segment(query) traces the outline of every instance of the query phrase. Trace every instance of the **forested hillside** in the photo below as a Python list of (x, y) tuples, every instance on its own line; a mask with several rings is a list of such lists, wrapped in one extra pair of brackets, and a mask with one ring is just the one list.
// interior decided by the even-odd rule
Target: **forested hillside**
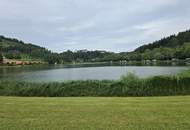
[[(162, 39), (154, 42), (150, 44), (144, 45), (138, 48), (133, 52), (131, 53), (132, 57), (132, 60), (154, 60), (152, 59), (161, 60), (171, 60), (172, 58), (183, 59), (190, 58), (190, 30), (187, 31), (178, 33), (177, 35), (172, 35), (168, 37)], [(141, 58), (136, 58), (139, 57)]]
[(96, 61), (100, 59), (101, 59), (107, 55), (114, 54), (114, 53), (103, 51), (95, 51), (81, 50), (74, 52), (73, 52), (69, 50), (60, 54), (51, 52), (51, 51), (46, 49), (46, 48), (38, 46), (33, 44), (27, 43), (27, 44), (22, 41), (15, 39), (11, 38), (7, 38), (3, 36), (0, 36), (0, 62), (2, 62), (2, 55), (7, 58), (10, 59), (14, 59), (33, 60), (42, 60), (47, 62), (51, 64), (57, 63), (84, 62), (89, 62)]
[(172, 35), (168, 37), (162, 39), (146, 45), (144, 45), (140, 47), (135, 50), (136, 52), (140, 51), (138, 52), (145, 52), (147, 49), (152, 50), (156, 48), (165, 47), (170, 48), (174, 48), (179, 47), (183, 45), (188, 42), (190, 42), (190, 30), (187, 31), (178, 33), (177, 35)]
[(42, 60), (46, 61), (51, 62), (50, 60), (55, 58), (56, 53), (52, 53), (52, 52), (42, 47), (35, 45), (29, 43), (27, 44), (22, 41), (15, 39), (9, 38), (3, 37), (5, 36), (0, 36), (0, 46), (1, 50), (0, 50), (4, 57), (8, 58), (9, 59), (15, 59), (32, 60)]
[(144, 45), (138, 48), (131, 52), (125, 52), (114, 54), (107, 56), (102, 59), (104, 61), (111, 61), (109, 60), (116, 61), (122, 60), (129, 61), (133, 61), (152, 60), (161, 60), (161, 61), (165, 60), (180, 59), (185, 60), (190, 59), (190, 30), (187, 31), (178, 33), (177, 35), (172, 35), (168, 37), (162, 39), (149, 44)]

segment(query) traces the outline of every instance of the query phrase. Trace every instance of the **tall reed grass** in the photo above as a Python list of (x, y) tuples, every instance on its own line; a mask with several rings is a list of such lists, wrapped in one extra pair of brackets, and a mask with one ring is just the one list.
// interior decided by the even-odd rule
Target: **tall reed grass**
[(10, 81), (6, 81), (0, 80), (0, 96), (33, 96), (56, 97), (67, 97), (76, 96), (74, 97), (81, 96), (117, 96), (121, 97), (130, 96), (160, 96), (183, 95), (190, 95), (190, 71), (185, 72), (181, 73), (174, 76), (157, 76), (146, 78), (140, 78), (134, 74), (130, 73), (125, 76), (122, 76), (120, 80), (110, 81), (112, 80), (97, 80), (75, 81), (61, 82), (43, 83), (32, 83), (28, 82)]

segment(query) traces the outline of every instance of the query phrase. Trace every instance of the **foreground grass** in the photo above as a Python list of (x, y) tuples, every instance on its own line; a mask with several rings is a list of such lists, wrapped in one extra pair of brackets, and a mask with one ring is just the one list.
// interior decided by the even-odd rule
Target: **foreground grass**
[(146, 97), (116, 98), (86, 97), (82, 98), (78, 97), (72, 98), (68, 97), (62, 98), (54, 98), (32, 97), (0, 97), (0, 129), (3, 130), (56, 130), (60, 129), (73, 130), (121, 130), (132, 129), (136, 130), (141, 129), (147, 130), (148, 129), (157, 129), (176, 130), (174, 129), (186, 130), (190, 129), (190, 96), (183, 96), (179, 97), (177, 96), (175, 97)]

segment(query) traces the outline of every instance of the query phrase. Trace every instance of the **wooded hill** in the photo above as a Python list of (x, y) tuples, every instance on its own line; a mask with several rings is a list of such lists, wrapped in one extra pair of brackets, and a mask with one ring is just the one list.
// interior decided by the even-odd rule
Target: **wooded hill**
[(190, 42), (190, 30), (186, 30), (188, 31), (178, 33), (177, 35), (172, 35), (168, 37), (162, 39), (146, 45), (144, 45), (136, 49), (135, 51), (138, 52), (138, 51), (141, 52), (141, 53), (146, 51), (147, 49), (152, 50), (156, 48), (165, 47), (170, 48), (174, 48), (179, 47), (183, 45), (188, 42)]
[(27, 43), (27, 44), (22, 41), (12, 38), (7, 38), (3, 36), (0, 36), (0, 50), (3, 56), (9, 59), (15, 59), (32, 60), (42, 60), (47, 61), (49, 62), (52, 58), (51, 57), (55, 55), (55, 54), (48, 50), (44, 48), (33, 44)]
[(149, 59), (150, 60), (154, 59), (161, 60), (170, 60), (173, 58), (179, 59), (183, 59), (190, 58), (190, 30), (186, 30), (188, 31), (178, 33), (177, 35), (172, 35), (168, 37), (162, 39), (154, 42), (150, 44), (144, 45), (136, 49), (133, 53), (134, 54), (139, 54), (140, 52), (141, 58), (141, 59), (145, 59), (145, 60)]
[(114, 61), (118, 61), (122, 60), (131, 61), (152, 60), (170, 60), (174, 58), (177, 59), (185, 59), (190, 58), (190, 30), (186, 30), (188, 31), (178, 33), (177, 35), (172, 35), (168, 37), (162, 39), (149, 44), (144, 45), (136, 49), (132, 52), (126, 52), (118, 53), (102, 51), (95, 51), (81, 50), (74, 52), (73, 52), (69, 50), (65, 52), (61, 53), (55, 53), (43, 47), (28, 43), (23, 43), (25, 42), (12, 38), (7, 38), (3, 36), (0, 36), (0, 61), (2, 61), (2, 55), (9, 59), (14, 59), (35, 60), (40, 60), (45, 61), (51, 64), (58, 63), (79, 62), (89, 62)]
[(2, 56), (3, 56), (9, 59), (13, 59), (32, 60), (40, 60), (45, 61), (51, 64), (57, 63), (74, 62), (82, 62), (95, 61), (104, 57), (105, 56), (114, 53), (103, 51), (95, 51), (81, 50), (74, 52), (73, 52), (69, 50), (60, 54), (52, 52), (49, 50), (43, 47), (38, 46), (30, 43), (25, 43), (22, 41), (12, 38), (7, 38), (3, 36), (0, 36), (0, 60), (2, 63)]

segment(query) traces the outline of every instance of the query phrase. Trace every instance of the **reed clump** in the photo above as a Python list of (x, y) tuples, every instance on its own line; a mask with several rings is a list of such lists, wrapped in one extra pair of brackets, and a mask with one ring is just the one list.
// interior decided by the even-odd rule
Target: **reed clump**
[(74, 97), (91, 96), (95, 97), (98, 96), (106, 97), (111, 97), (142, 96), (161, 96), (184, 95), (190, 95), (190, 71), (185, 71), (185, 72), (178, 74), (174, 76), (157, 76), (146, 78), (140, 78), (134, 74), (130, 73), (124, 76), (122, 76), (120, 80), (97, 80), (75, 81), (60, 82), (42, 83), (35, 83), (19, 81), (8, 81), (0, 80), (0, 96), (34, 96), (41, 97), (39, 96), (48, 97)]

